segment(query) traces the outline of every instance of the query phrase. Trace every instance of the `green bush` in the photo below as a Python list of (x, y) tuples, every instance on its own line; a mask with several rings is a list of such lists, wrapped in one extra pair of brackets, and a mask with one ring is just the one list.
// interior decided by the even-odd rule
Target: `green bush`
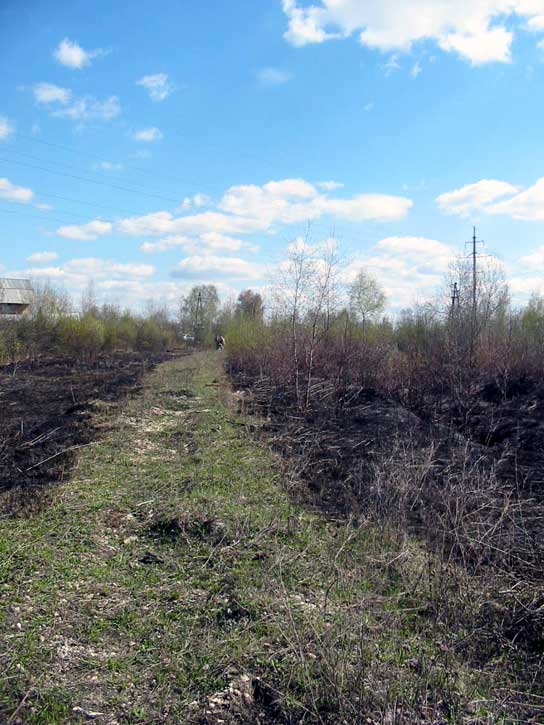
[(103, 323), (89, 314), (80, 319), (73, 317), (62, 317), (57, 321), (56, 328), (56, 335), (58, 350), (61, 353), (67, 353), (74, 356), (84, 358), (94, 358), (101, 350), (105, 341), (105, 327)]
[(124, 314), (117, 322), (117, 346), (123, 349), (135, 349), (136, 345), (138, 330), (138, 326), (136, 320), (128, 314)]
[(167, 347), (169, 340), (169, 335), (159, 327), (157, 323), (152, 320), (143, 320), (138, 327), (136, 337), (136, 350), (143, 352), (159, 352)]
[(18, 334), (18, 329), (17, 325), (10, 321), (2, 325), (2, 329), (0, 337), (0, 355), (5, 362), (15, 362), (23, 355), (23, 346)]

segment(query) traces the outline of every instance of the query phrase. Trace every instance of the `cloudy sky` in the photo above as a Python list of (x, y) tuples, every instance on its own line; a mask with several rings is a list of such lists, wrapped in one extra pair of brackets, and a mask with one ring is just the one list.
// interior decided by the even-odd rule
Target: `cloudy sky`
[(523, 301), (531, 290), (544, 290), (544, 147), (542, 139), (544, 60), (544, 0), (203, 0), (119, 1), (103, 0), (2, 0), (0, 7), (0, 220), (0, 274), (48, 279), (77, 294), (93, 279), (99, 297), (137, 306), (149, 298), (172, 303), (195, 282), (214, 282), (225, 297), (245, 287), (265, 287), (288, 245), (311, 224), (311, 238), (316, 242), (334, 235), (351, 261), (351, 273), (364, 266), (386, 286), (393, 311), (433, 292), (453, 256), (464, 251), (474, 223), (488, 247), (505, 265), (516, 301)]

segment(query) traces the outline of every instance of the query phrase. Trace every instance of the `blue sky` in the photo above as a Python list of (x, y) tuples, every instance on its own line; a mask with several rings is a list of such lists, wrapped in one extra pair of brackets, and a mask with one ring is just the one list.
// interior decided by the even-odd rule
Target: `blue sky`
[(47, 279), (78, 296), (92, 278), (99, 298), (137, 307), (149, 298), (172, 305), (196, 282), (216, 283), (225, 298), (246, 287), (264, 288), (288, 245), (311, 223), (311, 239), (316, 242), (335, 234), (351, 261), (346, 279), (363, 267), (376, 276), (387, 289), (391, 309), (404, 308), (434, 291), (453, 256), (463, 250), (474, 225), (505, 266), (515, 300), (522, 302), (532, 290), (544, 291), (544, 147), (542, 140), (544, 60), (544, 0), (367, 0), (267, 0), (130, 2), (103, 0), (4, 0), (0, 7), (0, 169), (0, 273)]

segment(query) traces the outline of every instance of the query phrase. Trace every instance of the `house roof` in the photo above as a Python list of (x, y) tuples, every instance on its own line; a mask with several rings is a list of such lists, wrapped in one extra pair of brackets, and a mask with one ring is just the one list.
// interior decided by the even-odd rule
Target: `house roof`
[(29, 305), (33, 300), (33, 289), (30, 280), (24, 279), (18, 279), (0, 278), (0, 304), (16, 304)]

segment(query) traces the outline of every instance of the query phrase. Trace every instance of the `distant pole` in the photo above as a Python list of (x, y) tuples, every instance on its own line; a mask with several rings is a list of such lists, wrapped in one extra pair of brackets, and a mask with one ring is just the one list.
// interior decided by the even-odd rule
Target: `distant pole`
[(451, 317), (453, 318), (455, 314), (455, 308), (459, 309), (460, 299), (460, 294), (457, 281), (452, 284), (451, 309)]
[(194, 337), (197, 342), (201, 342), (203, 327), (203, 310), (202, 295), (201, 291), (198, 292), (197, 301), (195, 316)]
[(472, 304), (471, 327), (471, 335), (470, 344), (471, 358), (473, 358), (476, 338), (477, 324), (477, 277), (478, 273), (477, 268), (477, 244), (479, 243), (476, 236), (476, 227), (473, 227), (472, 248), (471, 257), (472, 255)]
[(473, 265), (472, 296), (472, 309), (473, 325), (473, 329), (475, 329), (476, 316), (477, 296), (477, 257), (476, 246), (477, 242), (476, 235), (476, 229), (474, 226), (473, 229), (472, 249)]

